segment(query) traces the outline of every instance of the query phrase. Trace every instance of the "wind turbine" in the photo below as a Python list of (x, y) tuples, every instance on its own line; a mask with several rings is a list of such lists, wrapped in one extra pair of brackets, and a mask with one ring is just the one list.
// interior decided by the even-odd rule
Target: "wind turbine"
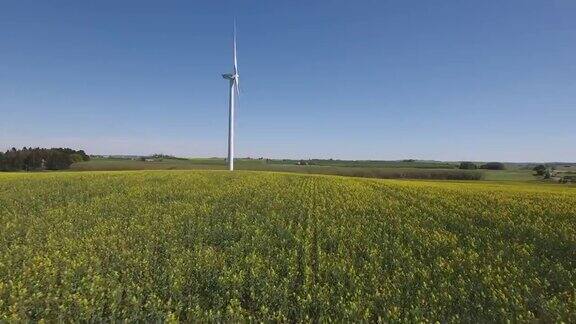
[(228, 144), (228, 160), (229, 170), (233, 172), (234, 166), (234, 118), (235, 100), (239, 95), (239, 77), (237, 65), (236, 37), (236, 27), (234, 24), (233, 45), (233, 72), (228, 74), (222, 74), (223, 78), (229, 80), (229, 121)]

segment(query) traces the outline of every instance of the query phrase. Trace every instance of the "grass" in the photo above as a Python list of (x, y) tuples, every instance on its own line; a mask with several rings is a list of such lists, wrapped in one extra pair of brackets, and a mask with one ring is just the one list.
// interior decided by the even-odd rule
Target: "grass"
[[(457, 179), (466, 180), (511, 181), (541, 182), (538, 177), (533, 176), (531, 169), (522, 169), (512, 166), (506, 170), (482, 170), (472, 171), (455, 169), (452, 163), (418, 161), (412, 162), (390, 161), (366, 161), (312, 160), (313, 165), (296, 165), (296, 160), (270, 160), (238, 159), (235, 164), (236, 168), (240, 170), (270, 171), (336, 175), (375, 178), (438, 179), (444, 179), (453, 180)], [(74, 163), (71, 168), (76, 171), (148, 170), (223, 170), (227, 168), (225, 160), (218, 158), (197, 158), (195, 159), (165, 159), (161, 161), (150, 162), (122, 159), (96, 159), (86, 162)]]
[(172, 170), (207, 169), (225, 169), (225, 165), (217, 161), (210, 161), (209, 159), (191, 160), (167, 159), (163, 161), (148, 162), (136, 160), (120, 159), (95, 159), (88, 161), (75, 163), (71, 166), (71, 170), (76, 171), (102, 171), (125, 170)]
[(532, 170), (482, 170), (484, 176), (483, 180), (494, 181), (522, 181), (537, 182), (539, 179), (539, 177), (535, 177)]
[[(101, 170), (109, 168), (120, 169), (163, 169), (167, 168), (178, 169), (188, 169), (201, 168), (210, 166), (216, 169), (225, 169), (227, 164), (225, 160), (220, 158), (207, 158), (175, 159), (167, 158), (152, 162), (136, 160), (113, 158), (96, 158), (89, 161), (74, 164), (73, 169), (78, 170)], [(414, 168), (421, 169), (455, 169), (454, 163), (418, 161), (410, 161), (406, 162), (398, 161), (360, 161), (338, 160), (305, 160), (312, 167), (344, 167), (367, 168), (397, 168), (410, 169)], [(288, 159), (280, 160), (236, 159), (234, 164), (241, 168), (248, 169), (246, 168), (262, 169), (278, 167), (296, 166), (299, 160), (292, 160)]]
[(51, 321), (149, 321), (168, 320), (199, 321), (349, 321), (532, 322), (576, 322), (576, 187), (522, 183), (382, 180), (263, 172), (179, 171), (132, 171), (120, 172), (0, 173), (0, 321), (46, 320)]
[[(235, 163), (235, 168), (239, 170), (269, 171), (335, 175), (374, 178), (397, 178), (420, 179), (479, 180), (483, 174), (479, 171), (451, 169), (443, 169), (438, 166), (445, 166), (446, 163), (417, 162), (355, 161), (335, 161), (323, 160), (313, 165), (296, 165), (294, 161), (282, 160), (275, 160), (268, 162), (264, 160), (238, 159)], [(159, 161), (149, 162), (136, 160), (118, 159), (94, 159), (90, 161), (72, 164), (71, 169), (76, 171), (119, 170), (226, 170), (227, 166), (224, 159), (166, 159)]]

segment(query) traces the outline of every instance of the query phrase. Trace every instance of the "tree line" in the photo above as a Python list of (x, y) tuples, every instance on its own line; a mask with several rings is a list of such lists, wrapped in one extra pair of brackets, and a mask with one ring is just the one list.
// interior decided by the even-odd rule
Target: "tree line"
[(461, 162), (459, 166), (459, 169), (470, 170), (480, 169), (495, 170), (503, 170), (505, 169), (505, 165), (503, 163), (499, 162), (489, 162), (478, 166), (476, 163), (470, 162)]
[(0, 152), (0, 171), (12, 171), (57, 170), (69, 168), (71, 164), (75, 162), (87, 161), (91, 158), (82, 150), (76, 150), (68, 148), (30, 148), (24, 147), (20, 149), (13, 148), (4, 152)]

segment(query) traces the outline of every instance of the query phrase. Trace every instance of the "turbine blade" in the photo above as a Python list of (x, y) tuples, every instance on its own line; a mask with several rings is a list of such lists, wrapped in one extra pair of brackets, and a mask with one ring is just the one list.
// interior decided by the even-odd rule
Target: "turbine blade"
[(238, 79), (235, 79), (233, 86), (234, 86), (234, 90), (236, 98), (236, 101), (239, 105), (240, 95)]
[[(234, 108), (236, 112), (236, 114), (237, 116), (239, 112), (240, 100), (240, 95), (238, 79), (237, 77), (234, 82), (234, 90), (236, 98), (235, 102), (235, 106)], [(236, 119), (234, 122), (236, 126)]]
[(237, 61), (237, 57), (236, 38), (236, 23), (234, 20), (234, 26), (233, 45), (233, 74), (238, 74)]
[(235, 79), (235, 90), (238, 97), (240, 92), (239, 87), (239, 79), (238, 75)]

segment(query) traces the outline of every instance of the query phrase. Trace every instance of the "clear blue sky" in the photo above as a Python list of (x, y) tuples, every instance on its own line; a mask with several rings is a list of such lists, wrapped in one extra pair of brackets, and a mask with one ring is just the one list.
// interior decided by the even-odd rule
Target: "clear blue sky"
[(409, 1), (139, 1), (3, 1), (0, 5), (0, 149), (25, 146), (71, 146), (95, 154), (133, 154), (164, 153), (185, 156), (226, 156), (227, 83), (220, 75), (231, 70), (231, 34), (233, 17), (237, 17), (239, 61), (242, 91), (237, 122), (237, 155), (302, 158), (483, 160), (518, 161), (576, 161), (576, 0)]

